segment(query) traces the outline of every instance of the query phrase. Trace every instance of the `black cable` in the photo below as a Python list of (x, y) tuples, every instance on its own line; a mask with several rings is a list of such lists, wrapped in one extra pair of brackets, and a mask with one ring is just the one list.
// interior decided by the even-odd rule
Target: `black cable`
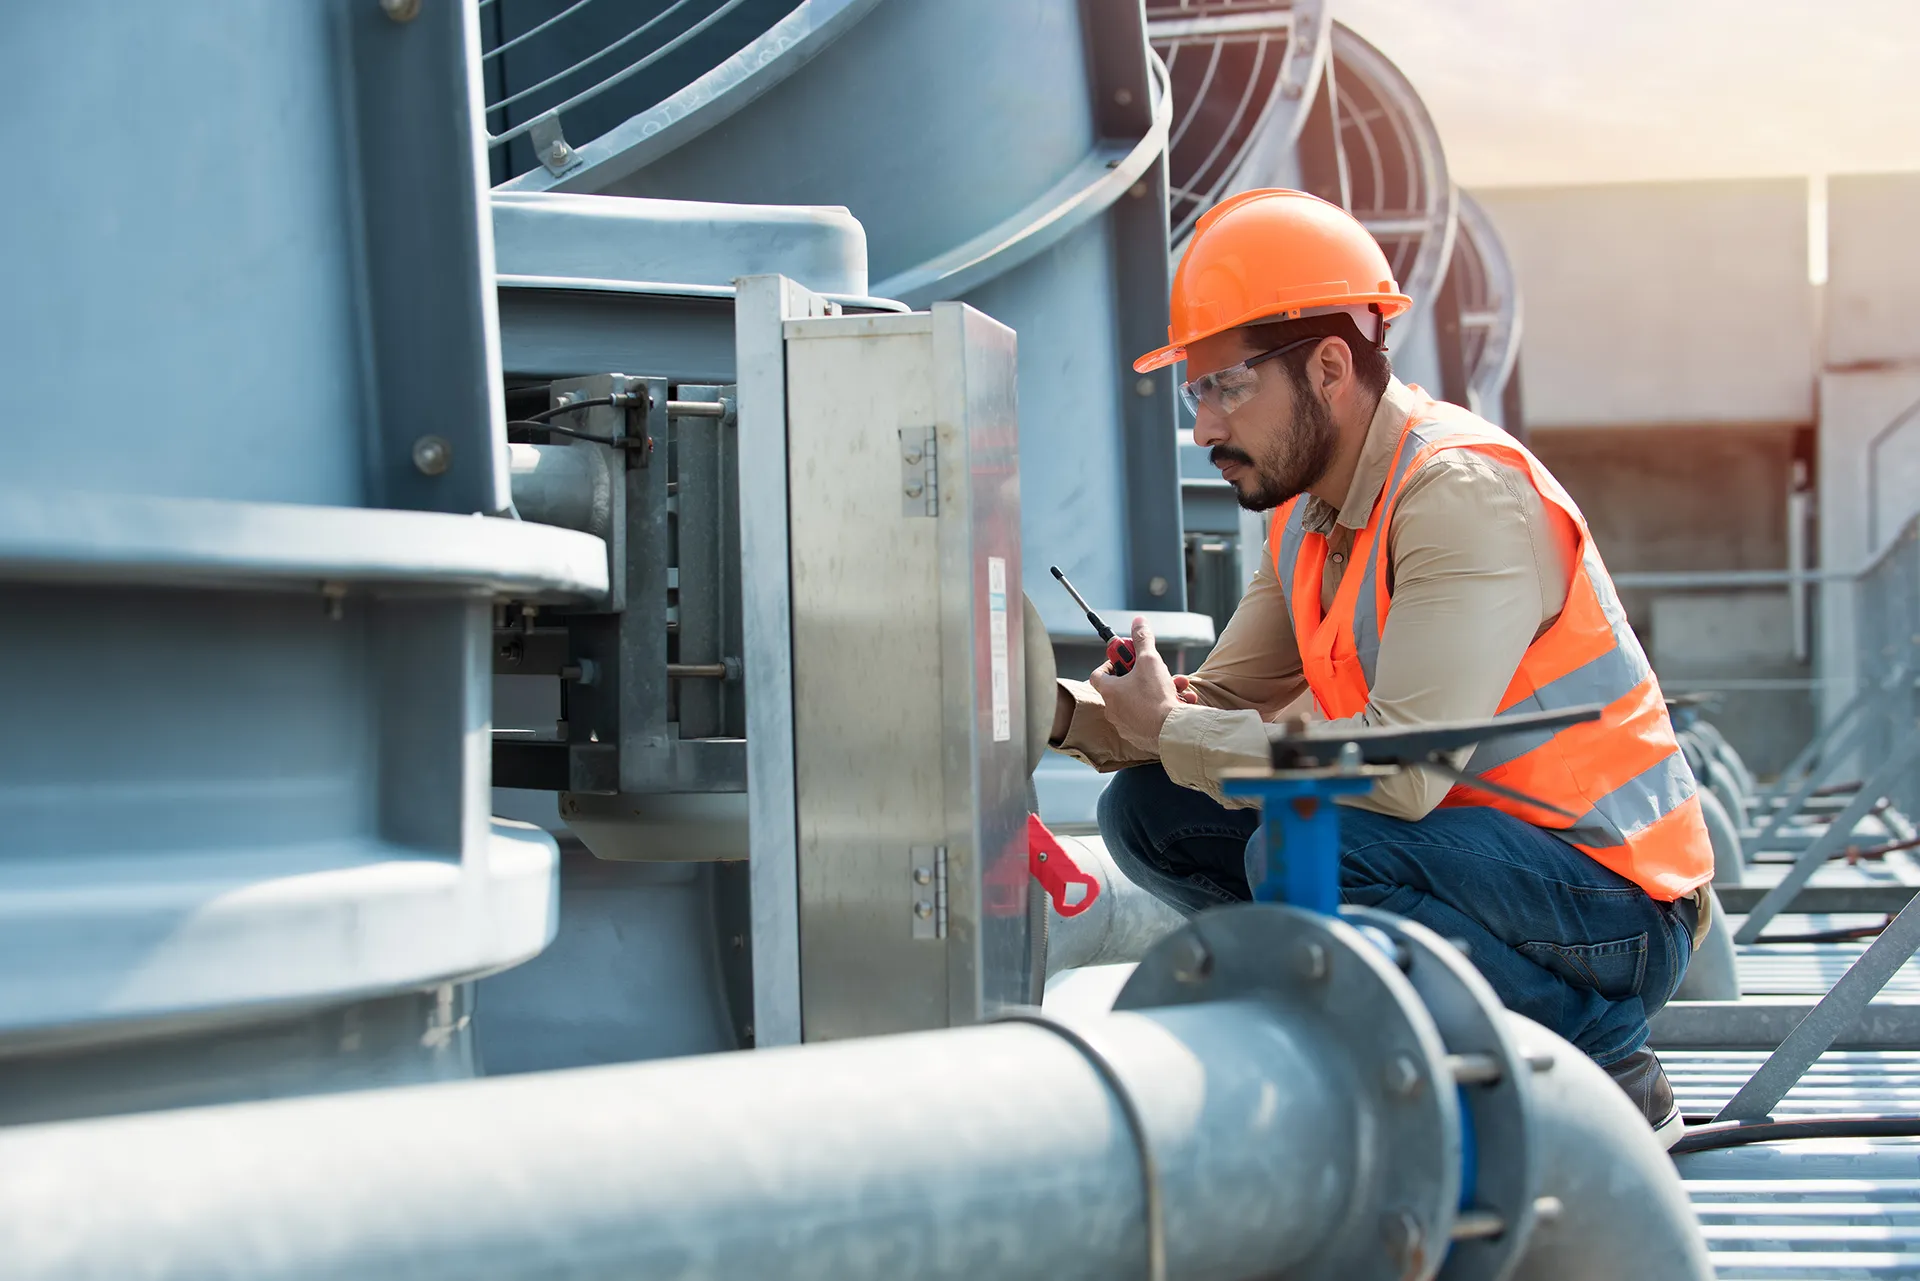
[(624, 406), (638, 403), (637, 398), (623, 395), (619, 397), (603, 397), (586, 399), (555, 407), (533, 414), (522, 420), (523, 424), (542, 425), (555, 416), (580, 410), (599, 407)]
[(1778, 1121), (1774, 1120), (1725, 1122), (1689, 1130), (1669, 1149), (1672, 1155), (1721, 1149), (1749, 1144), (1799, 1139), (1903, 1137), (1920, 1137), (1920, 1115), (1890, 1114), (1886, 1115), (1841, 1115)]
[(1754, 941), (1758, 944), (1791, 943), (1829, 943), (1861, 941), (1879, 936), (1891, 923), (1893, 918), (1889, 916), (1886, 920), (1875, 924), (1783, 935), (1764, 935)]
[(617, 447), (625, 446), (629, 443), (628, 439), (614, 439), (580, 431), (550, 422), (528, 419), (510, 421), (506, 424), (509, 429), (518, 428), (540, 430), (594, 443)]

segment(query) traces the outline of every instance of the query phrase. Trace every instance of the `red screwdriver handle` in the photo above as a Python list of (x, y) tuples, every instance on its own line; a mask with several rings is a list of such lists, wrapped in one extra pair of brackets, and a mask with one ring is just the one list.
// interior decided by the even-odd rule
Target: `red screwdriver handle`
[(1132, 668), (1137, 657), (1132, 640), (1116, 636), (1109, 640), (1105, 650), (1114, 675), (1126, 675)]

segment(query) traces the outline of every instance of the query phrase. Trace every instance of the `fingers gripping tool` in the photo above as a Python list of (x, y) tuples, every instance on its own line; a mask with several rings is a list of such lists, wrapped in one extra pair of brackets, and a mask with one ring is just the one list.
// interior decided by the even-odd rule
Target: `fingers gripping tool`
[(1114, 635), (1113, 631), (1089, 605), (1057, 566), (1051, 566), (1050, 571), (1084, 612), (1099, 637), (1106, 644), (1106, 654), (1114, 675), (1125, 675), (1132, 669), (1136, 656), (1132, 640)]

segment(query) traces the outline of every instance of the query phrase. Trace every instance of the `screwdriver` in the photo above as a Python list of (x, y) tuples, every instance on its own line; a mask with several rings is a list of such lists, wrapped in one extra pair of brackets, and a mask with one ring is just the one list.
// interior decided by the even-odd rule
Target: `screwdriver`
[(1063, 586), (1086, 615), (1100, 639), (1106, 643), (1106, 653), (1114, 674), (1125, 675), (1132, 669), (1136, 656), (1131, 640), (1117, 636), (1092, 609), (1057, 566), (1050, 566), (1051, 573)]

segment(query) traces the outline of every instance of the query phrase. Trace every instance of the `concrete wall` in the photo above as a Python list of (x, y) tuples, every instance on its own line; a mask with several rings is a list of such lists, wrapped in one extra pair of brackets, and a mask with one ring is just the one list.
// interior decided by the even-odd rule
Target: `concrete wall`
[[(1720, 427), (1595, 427), (1548, 430), (1534, 434), (1530, 445), (1580, 505), (1610, 572), (1781, 568), (1787, 561), (1786, 495), (1792, 474), (1795, 428), (1749, 425)], [(1793, 659), (1791, 617), (1784, 592), (1681, 592), (1626, 589), (1621, 592), (1628, 615), (1670, 693), (1711, 685), (1803, 680), (1809, 668)], [(1711, 715), (1757, 771), (1772, 771), (1784, 764), (1812, 732), (1812, 705), (1804, 690), (1736, 688)]]
[(1920, 173), (1833, 176), (1828, 179), (1828, 280), (1825, 362), (1830, 368), (1866, 364), (1920, 360), (1920, 309), (1912, 305), (1920, 287)]
[(1811, 421), (1817, 350), (1814, 295), (1807, 273), (1807, 186), (1801, 179), (1475, 190), (1514, 258), (1525, 303), (1523, 396), (1528, 429), (1666, 424), (1803, 424)]

